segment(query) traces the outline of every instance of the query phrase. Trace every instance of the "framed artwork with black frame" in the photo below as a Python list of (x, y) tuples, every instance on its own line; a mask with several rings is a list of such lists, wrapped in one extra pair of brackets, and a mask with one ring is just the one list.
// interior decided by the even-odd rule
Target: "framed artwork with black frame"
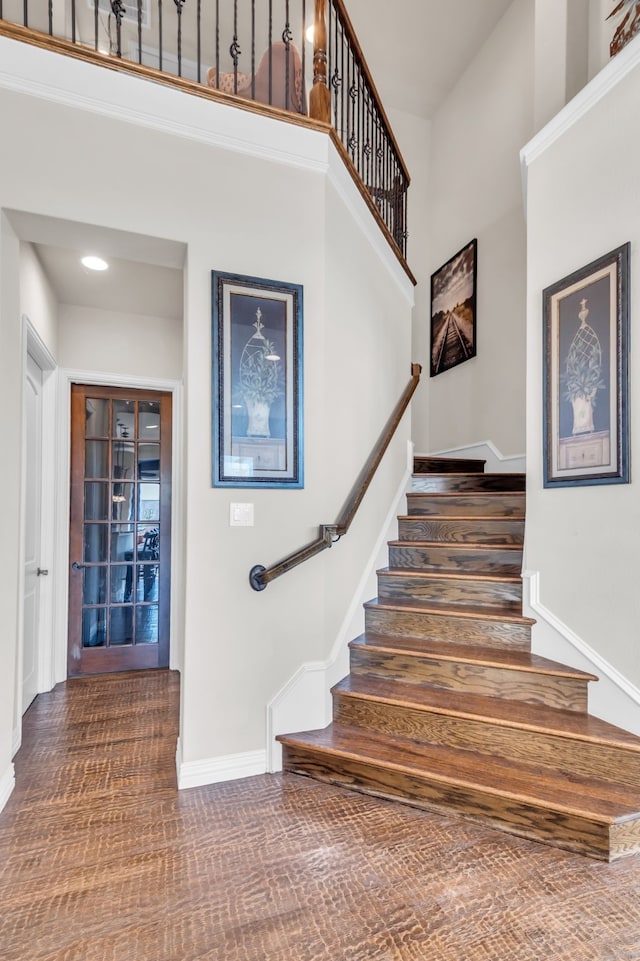
[(629, 483), (628, 354), (629, 332), (629, 268), (630, 244), (626, 243), (543, 290), (543, 320), (544, 336), (543, 387), (544, 397), (543, 420), (544, 487)]
[(213, 487), (303, 488), (303, 291), (301, 285), (215, 271), (212, 275), (213, 323), (212, 339), (213, 355)]
[(431, 276), (431, 301), (430, 376), (433, 377), (460, 364), (476, 355), (476, 296), (477, 274), (477, 240), (473, 239), (450, 259)]

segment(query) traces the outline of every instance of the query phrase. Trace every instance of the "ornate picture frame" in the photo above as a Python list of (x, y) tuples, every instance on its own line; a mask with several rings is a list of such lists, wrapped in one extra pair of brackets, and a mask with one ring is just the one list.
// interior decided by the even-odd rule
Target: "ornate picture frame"
[(304, 486), (303, 463), (303, 290), (301, 285), (223, 272), (213, 270), (212, 275), (213, 421), (213, 487), (300, 488)]
[(630, 244), (626, 243), (543, 290), (543, 394), (544, 487), (629, 483), (629, 429), (628, 354), (629, 332), (629, 270)]

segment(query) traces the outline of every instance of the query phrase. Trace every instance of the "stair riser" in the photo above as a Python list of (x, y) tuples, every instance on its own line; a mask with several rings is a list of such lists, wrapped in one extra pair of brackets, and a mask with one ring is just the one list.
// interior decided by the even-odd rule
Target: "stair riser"
[(400, 517), (398, 521), (399, 539), (403, 541), (436, 541), (446, 543), (479, 543), (496, 545), (507, 544), (522, 545), (524, 536), (524, 521), (520, 519), (484, 518), (458, 518), (448, 517), (440, 518), (423, 515), (414, 515), (410, 517)]
[(417, 474), (413, 476), (411, 488), (413, 492), (494, 491), (520, 492), (525, 490), (525, 476), (521, 474), (458, 474), (448, 474)]
[(485, 461), (480, 459), (441, 458), (416, 455), (414, 458), (414, 464), (413, 469), (415, 473), (443, 473), (447, 472), (460, 473), (484, 473)]
[(445, 545), (430, 546), (421, 547), (404, 544), (400, 546), (389, 546), (389, 566), (393, 568), (418, 569), (426, 568), (448, 572), (476, 572), (520, 575), (522, 567), (522, 551), (518, 549), (507, 550), (498, 548), (482, 549)]
[(482, 516), (523, 517), (525, 508), (525, 493), (507, 493), (497, 494), (493, 493), (477, 494), (468, 493), (450, 494), (432, 494), (408, 493), (407, 498), (407, 513), (411, 515)]
[(334, 694), (334, 720), (342, 724), (377, 730), (389, 734), (531, 763), (560, 770), (571, 770), (577, 774), (611, 780), (640, 788), (640, 757), (622, 749), (528, 730), (519, 730), (480, 718), (474, 719), (444, 715), (425, 710), (359, 698), (340, 692)]
[[(570, 816), (510, 798), (503, 798), (481, 789), (457, 785), (429, 777), (428, 773), (419, 776), (346, 757), (336, 756), (323, 752), (302, 751), (284, 746), (284, 770), (388, 799), (400, 801), (448, 816), (455, 814), (518, 836), (551, 844), (564, 849), (606, 861), (610, 859), (608, 826), (577, 816)], [(616, 843), (637, 851), (640, 842), (628, 839), (626, 835)]]
[(422, 575), (412, 576), (411, 572), (401, 575), (379, 572), (378, 577), (378, 596), (380, 600), (397, 599), (422, 601), (435, 604), (463, 606), (482, 607), (515, 613), (522, 613), (522, 582), (475, 580), (459, 580), (454, 577), (440, 579)]
[(530, 635), (531, 629), (529, 625), (510, 622), (457, 617), (452, 615), (388, 610), (375, 606), (365, 608), (365, 628), (367, 632), (389, 636), (422, 638), (448, 642), (516, 650), (530, 650)]
[(530, 673), (486, 665), (465, 664), (461, 662), (367, 649), (366, 645), (351, 648), (350, 663), (351, 673), (431, 685), (442, 689), (508, 699), (533, 704), (543, 704), (550, 707), (584, 712), (587, 708), (587, 684), (585, 680)]

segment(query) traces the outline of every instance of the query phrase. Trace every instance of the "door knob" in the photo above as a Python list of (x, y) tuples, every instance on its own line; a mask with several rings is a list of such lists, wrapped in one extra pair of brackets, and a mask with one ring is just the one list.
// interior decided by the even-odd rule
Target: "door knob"
[(49, 573), (48, 569), (43, 569), (39, 567), (37, 569), (37, 576), (45, 576)]
[(71, 566), (73, 570), (77, 571), (83, 569), (87, 566), (76, 561), (74, 561)]

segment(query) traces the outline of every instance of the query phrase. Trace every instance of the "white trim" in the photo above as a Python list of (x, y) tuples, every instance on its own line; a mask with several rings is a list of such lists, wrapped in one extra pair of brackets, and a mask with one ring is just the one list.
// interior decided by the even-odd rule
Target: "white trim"
[(521, 149), (520, 154), (526, 205), (526, 174), (527, 168), (607, 95), (616, 86), (640, 63), (640, 35), (637, 36), (606, 64), (600, 72), (567, 104)]
[(153, 378), (66, 368), (59, 370), (59, 395), (58, 440), (56, 533), (54, 564), (60, 575), (55, 580), (54, 617), (54, 662), (55, 683), (65, 680), (67, 675), (68, 595), (69, 560), (70, 411), (71, 384), (76, 383), (171, 392), (173, 398), (172, 407), (172, 548), (171, 565), (170, 664), (178, 670), (182, 655), (182, 600), (184, 593), (184, 570), (181, 560), (183, 544), (183, 530), (180, 499), (182, 495), (183, 462), (182, 383), (172, 379)]
[[(533, 652), (553, 659), (574, 662), (571, 666), (588, 670), (599, 677), (599, 682), (589, 690), (589, 706), (590, 712), (616, 725), (640, 734), (640, 690), (635, 686), (540, 601), (540, 571), (523, 570), (522, 577), (526, 588), (523, 606), (524, 613), (535, 617), (537, 622), (532, 632), (532, 648)], [(558, 649), (563, 641), (566, 646), (566, 653)]]
[(176, 752), (176, 767), (179, 790), (264, 774), (266, 770), (266, 752), (262, 750), (229, 755), (189, 762), (182, 761), (181, 743), (179, 739)]
[(503, 472), (525, 472), (526, 454), (503, 455), (491, 440), (486, 440), (430, 452), (429, 456), (455, 456), (472, 459), (484, 459), (489, 462), (493, 459), (495, 463), (489, 466), (489, 470), (493, 468)]
[(298, 730), (310, 730), (327, 726), (331, 719), (331, 701), (330, 688), (348, 672), (348, 643), (359, 631), (353, 627), (358, 616), (361, 624), (364, 617), (362, 605), (371, 595), (367, 587), (377, 568), (381, 566), (380, 557), (390, 537), (390, 530), (397, 520), (399, 502), (405, 497), (413, 468), (414, 444), (408, 440), (406, 467), (381, 529), (364, 568), (337, 634), (330, 653), (326, 660), (303, 663), (288, 681), (284, 684), (267, 705), (266, 734), (266, 754), (269, 772), (282, 770), (282, 748), (275, 738), (277, 734)]
[(15, 771), (13, 763), (10, 763), (0, 780), (0, 811), (3, 810), (15, 786)]
[(15, 757), (22, 744), (22, 724), (21, 722), (22, 718), (20, 718), (20, 723), (14, 725), (12, 736), (12, 741), (11, 758)]

